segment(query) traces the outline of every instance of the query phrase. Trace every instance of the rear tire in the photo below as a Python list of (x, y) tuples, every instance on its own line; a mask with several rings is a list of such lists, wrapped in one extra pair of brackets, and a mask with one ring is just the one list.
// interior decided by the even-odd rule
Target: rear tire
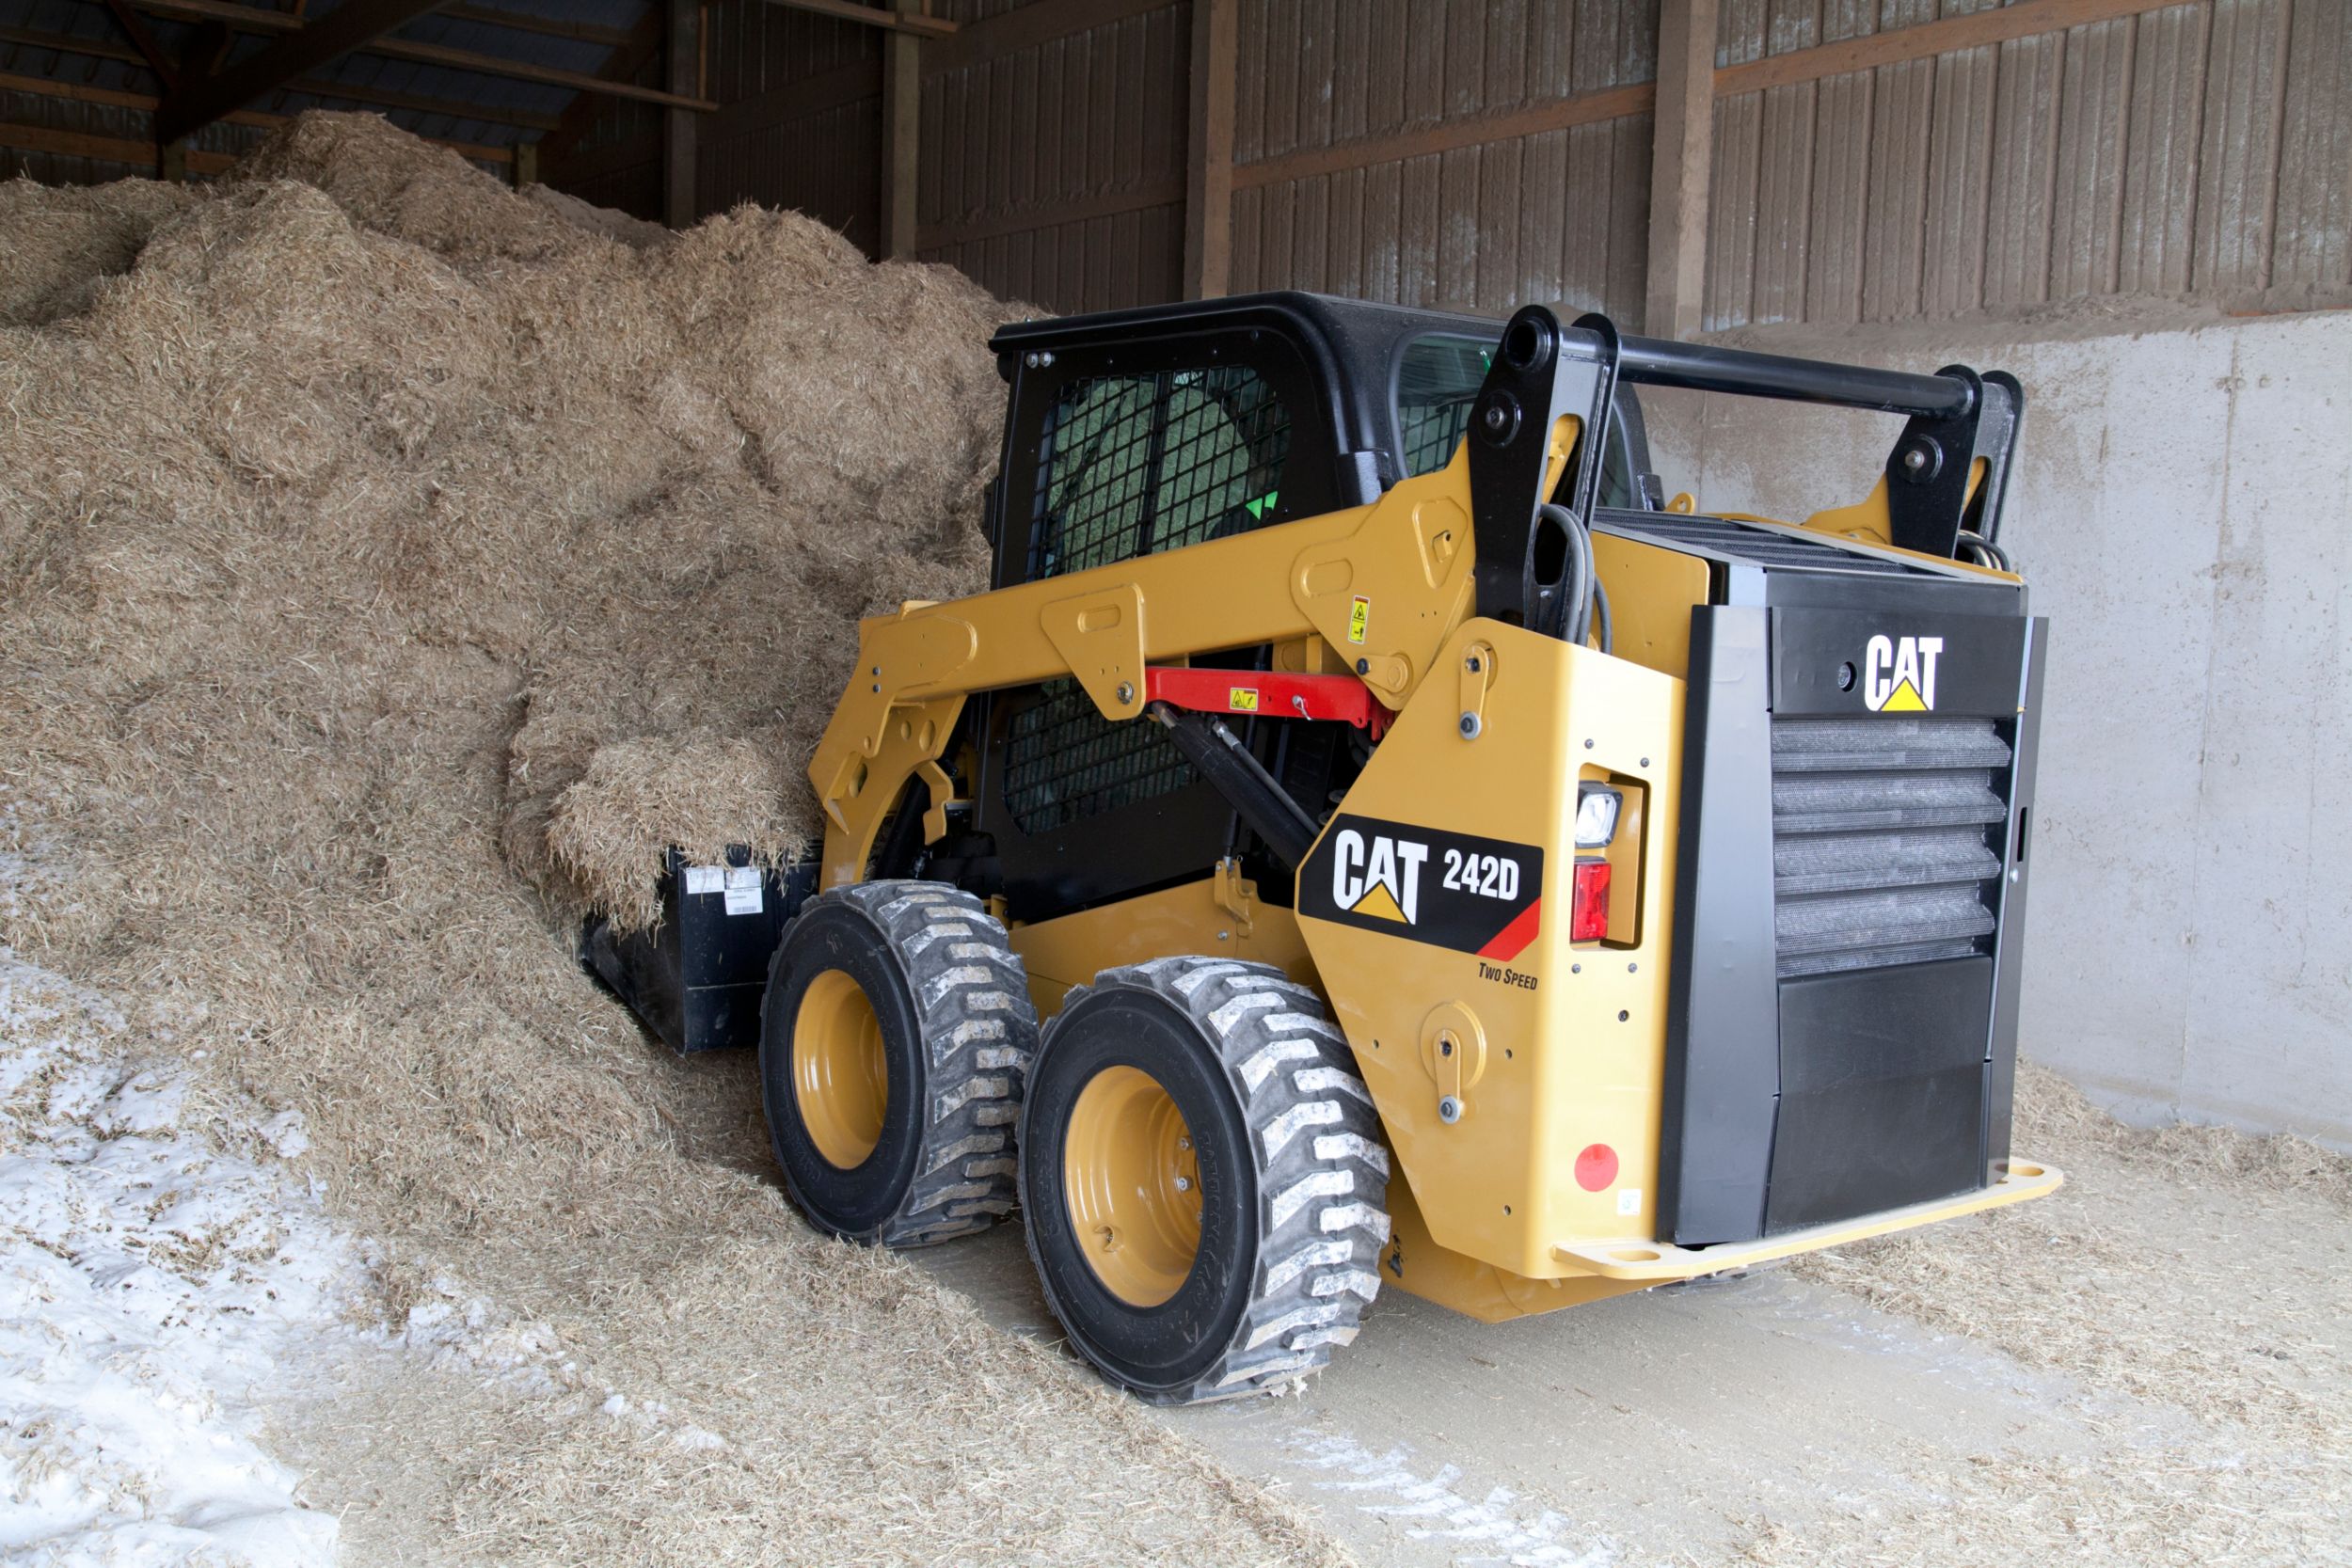
[(1178, 1404), (1279, 1389), (1325, 1366), (1334, 1346), (1349, 1342), (1378, 1287), (1378, 1254), (1390, 1232), (1384, 1203), (1389, 1166), (1376, 1116), (1347, 1045), (1313, 993), (1269, 966), (1206, 958), (1172, 958), (1103, 973), (1092, 987), (1076, 988), (1046, 1031), (1028, 1085), (1020, 1134), (1020, 1190), (1027, 1240), (1048, 1304), (1076, 1347), (1107, 1377), (1152, 1403)]
[(1012, 1139), (1028, 1068), (1037, 1049), (1037, 1023), (1021, 962), (1009, 947), (1004, 927), (970, 895), (945, 884), (890, 879), (828, 891), (803, 906), (775, 955), (763, 1002), (760, 1061), (763, 1098), (774, 1152), (791, 1197), (815, 1226), (846, 1239), (895, 1247), (922, 1245), (983, 1229), (1012, 1209), (1017, 1192)]

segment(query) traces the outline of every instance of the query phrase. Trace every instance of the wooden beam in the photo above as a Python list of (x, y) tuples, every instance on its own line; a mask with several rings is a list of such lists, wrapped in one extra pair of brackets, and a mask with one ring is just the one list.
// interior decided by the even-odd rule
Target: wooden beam
[[(921, 35), (903, 30), (891, 32), (883, 40), (880, 250), (885, 259), (910, 259), (916, 253), (921, 91)], [(921, 0), (895, 0), (901, 17), (919, 16)]]
[(166, 54), (142, 19), (126, 0), (104, 0), (105, 7), (119, 27), (136, 51), (143, 62), (160, 81), (166, 93), (176, 89), (180, 74), (178, 63)]
[(623, 47), (630, 40), (631, 33), (627, 29), (477, 4), (449, 4), (437, 13), (450, 20), (468, 22), (541, 36), (564, 39), (608, 48)]
[[(307, 77), (286, 85), (284, 91), (433, 115), (551, 131), (561, 123), (561, 116), (513, 106), (441, 99), (323, 77)], [(135, 50), (101, 40), (52, 34), (0, 24), (0, 45), (15, 45), (138, 65), (145, 63)]]
[(766, 0), (769, 5), (880, 27), (921, 37), (947, 37), (959, 30), (954, 23), (928, 16), (919, 6), (910, 8), (858, 4), (855, 0)]
[[(126, 89), (103, 87), (48, 78), (21, 76), (11, 73), (0, 73), (0, 90), (151, 113), (157, 109), (161, 102), (155, 95)], [(286, 117), (251, 111), (241, 111), (223, 118), (225, 123), (269, 129), (284, 124)]]
[(521, 142), (514, 148), (513, 182), (518, 190), (539, 181), (537, 143)]
[(1706, 277), (1708, 206), (1710, 175), (1718, 0), (1661, 0), (1644, 331), (1659, 338), (1688, 339), (1700, 329)]
[[(0, 147), (68, 156), (84, 157), (138, 166), (153, 166), (156, 150), (151, 142), (11, 123), (0, 123)], [(199, 152), (191, 155), (191, 166), (201, 172), (215, 172), (213, 164), (215, 160), (219, 168), (227, 168), (236, 161), (231, 155)]]
[(266, 36), (299, 32), (304, 23), (297, 14), (223, 0), (134, 0), (136, 8), (144, 13), (183, 20), (220, 20), (242, 31)]
[[(663, 188), (664, 221), (673, 230), (691, 228), (698, 214), (696, 119), (689, 109), (674, 106), (665, 110), (663, 125)], [(700, 0), (666, 0), (665, 69), (668, 91), (689, 101), (698, 91), (700, 71)]]
[[(615, 72), (596, 76), (404, 39), (376, 38), (350, 52), (532, 82), (703, 112), (713, 112), (718, 105), (699, 98), (684, 99), (664, 90), (639, 87)], [(304, 27), (300, 19), (291, 14), (219, 0), (133, 0), (138, 9), (152, 14), (198, 20), (220, 20), (240, 31), (268, 35), (298, 34)], [(660, 44), (661, 11), (650, 11), (655, 45)], [(328, 17), (340, 17), (362, 1), (354, 0)]]
[(452, 69), (571, 88), (578, 91), (619, 97), (701, 113), (714, 112), (719, 105), (703, 98), (643, 87), (628, 82), (406, 40), (385, 40), (367, 45), (361, 52), (394, 59), (444, 66)]
[(926, 53), (926, 71), (931, 73), (962, 69), (1006, 55), (1168, 8), (1173, 0), (1036, 0), (963, 26), (950, 39), (941, 40)]
[(335, 10), (266, 46), (253, 56), (219, 72), (189, 77), (168, 95), (155, 123), (158, 141), (167, 143), (183, 137), (295, 78), (327, 64), (437, 8), (445, 0), (348, 0)]
[(153, 95), (126, 89), (102, 87), (51, 78), (24, 76), (12, 73), (0, 72), (0, 90), (53, 99), (130, 109), (151, 110), (158, 101)]
[(283, 91), (327, 99), (341, 99), (358, 103), (409, 110), (416, 113), (517, 126), (541, 131), (552, 130), (561, 122), (558, 115), (511, 106), (437, 98), (322, 77), (307, 77), (286, 84)]
[(1193, 0), (1189, 72), (1190, 104), (1188, 132), (1184, 283), (1187, 299), (1216, 298), (1230, 293), (1234, 121), (1238, 53), (1237, 0)]
[(1235, 188), (1248, 189), (1281, 182), (1370, 166), (1627, 117), (1651, 109), (1654, 99), (1653, 84), (1641, 83), (1540, 103), (1509, 112), (1452, 119), (1411, 132), (1348, 141), (1238, 165), (1234, 172)]
[[(0, 124), (0, 146), (91, 157), (139, 165), (152, 165), (156, 150), (152, 143), (14, 124)], [(225, 172), (238, 163), (240, 154), (184, 149), (185, 169), (190, 172), (211, 174)], [(471, 160), (501, 165), (513, 162), (513, 149), (424, 138)], [(272, 127), (285, 123), (287, 117), (255, 116), (255, 120)]]
[(1875, 33), (1761, 58), (1715, 71), (1714, 95), (1727, 97), (1925, 58), (1948, 52), (2000, 43), (2137, 15), (2180, 5), (2184, 0), (2017, 0), (2005, 7)]
[(135, 49), (96, 39), (53, 34), (0, 24), (0, 45), (14, 45), (142, 66), (148, 63)]

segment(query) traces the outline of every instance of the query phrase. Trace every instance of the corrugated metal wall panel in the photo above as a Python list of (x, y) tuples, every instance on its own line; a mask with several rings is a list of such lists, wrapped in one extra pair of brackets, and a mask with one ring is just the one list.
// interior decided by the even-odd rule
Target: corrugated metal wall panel
[(2185, 291), (2189, 282), (2191, 229), (2198, 185), (2196, 167), (2204, 95), (2202, 90), (2211, 7), (2197, 3), (2151, 13), (2138, 19), (2129, 114), (2125, 133), (2126, 168), (2116, 288), (2122, 293), (2175, 293)]
[(1876, 77), (1867, 70), (1827, 77), (1820, 85), (1811, 230), (1810, 266), (1805, 296), (1805, 319), (1823, 322), (1851, 322), (1860, 319), (1863, 295), (1864, 234), (1873, 144), (1867, 132), (1875, 100)]
[(1759, 210), (1758, 195), (1763, 97), (1753, 93), (1717, 101), (1714, 104), (1703, 325), (1708, 329), (1743, 325), (1751, 319)]
[[(1942, 54), (1936, 58), (1919, 313), (1949, 316), (1979, 309), (1983, 298), (1998, 54), (1990, 46)], [(1986, 0), (1979, 8), (1991, 8), (1999, 0)]]
[(1930, 126), (1935, 79), (1935, 62), (1924, 59), (1879, 68), (1874, 76), (1869, 120), (1861, 134), (1868, 137), (1871, 162), (1866, 194), (1861, 252), (1863, 320), (1883, 321), (1916, 314), (1923, 261)]
[[(1878, 35), (1865, 69), (1802, 81), (1802, 62), (1717, 102), (1705, 321), (1711, 328), (1803, 319), (1825, 322), (1941, 317), (2108, 293), (2233, 299), (2280, 284), (2338, 288), (2346, 280), (2352, 152), (2352, 8), (2339, 0), (2186, 0), (2171, 6), (2116, 3), (2117, 16), (2048, 35), (2008, 37), (2000, 0), (1724, 0), (1718, 38), (1718, 69), (1732, 70), (1838, 40)], [(1933, 24), (1919, 51), (1904, 50), (1902, 32)]]
[(2338, 0), (2297, 0), (2291, 20), (2271, 282), (2277, 285), (2343, 284), (2352, 281), (2352, 8)]
[[(950, 261), (995, 292), (1061, 310), (1104, 309), (1170, 297), (1181, 291), (1190, 7), (1180, 1), (1155, 8), (1108, 7), (1099, 24), (1061, 7), (1069, 31), (1000, 50), (976, 27), (968, 62), (943, 49), (947, 65), (926, 68), (916, 208), (925, 258)], [(1005, 16), (1017, 7), (961, 3), (941, 11), (958, 22)]]
[(2037, 305), (2048, 298), (2058, 118), (2057, 110), (2065, 38), (2058, 35), (2000, 44), (1994, 104), (1989, 124), (1992, 146), (1987, 198), (1983, 304), (1994, 309)]
[(2214, 15), (2200, 152), (2191, 273), (2200, 286), (2212, 289), (2258, 289), (2268, 283), (2280, 146), (2290, 30), (2288, 0), (2218, 0)]
[[(1236, 289), (1294, 287), (1496, 313), (1531, 299), (1567, 299), (1638, 323), (1645, 268), (1650, 118), (1645, 111), (1595, 123), (1477, 138), (1464, 124), (1652, 80), (1655, 68), (1655, 9), (1594, 0), (1242, 0), (1234, 154), (1237, 169), (1232, 285)], [(1315, 168), (1282, 174), (1282, 159), (1318, 155)]]
[(2065, 299), (2112, 292), (2117, 283), (2117, 254), (2124, 182), (2125, 127), (2137, 24), (2129, 19), (2072, 28), (2066, 37), (2054, 205), (2050, 298)]

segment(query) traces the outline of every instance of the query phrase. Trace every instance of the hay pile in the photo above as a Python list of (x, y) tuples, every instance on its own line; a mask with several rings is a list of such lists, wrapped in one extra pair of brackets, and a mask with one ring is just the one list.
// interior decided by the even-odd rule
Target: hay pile
[(144, 184), (0, 194), (0, 823), (71, 842), (71, 885), (0, 913), (0, 939), (112, 993), (247, 1092), (305, 1116), (333, 1203), (389, 1248), (385, 1310), (394, 1317), (448, 1273), (536, 1324), (567, 1377), (683, 1412), (715, 1446), (632, 1434), (577, 1399), (437, 1404), (386, 1435), (392, 1464), (441, 1466), (432, 1522), (461, 1525), (469, 1560), (834, 1560), (849, 1528), (866, 1560), (1259, 1560), (1321, 1552), (1280, 1513), (1047, 1355), (992, 1334), (901, 1261), (815, 1240), (773, 1188), (744, 1063), (680, 1071), (577, 973), (568, 917), (591, 902), (639, 913), (660, 844), (791, 846), (811, 825), (799, 768), (847, 673), (857, 612), (902, 594), (961, 592), (977, 581), (977, 498), (994, 451), (1002, 391), (982, 343), (1009, 309), (945, 269), (869, 265), (837, 235), (798, 216), (743, 208), (659, 245), (624, 244), (368, 117), (305, 115), (203, 195)]

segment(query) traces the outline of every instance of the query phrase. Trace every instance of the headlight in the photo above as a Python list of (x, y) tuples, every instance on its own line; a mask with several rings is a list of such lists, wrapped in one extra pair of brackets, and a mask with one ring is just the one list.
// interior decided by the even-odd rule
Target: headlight
[(1594, 784), (1581, 785), (1573, 835), (1576, 848), (1586, 849), (1606, 847), (1613, 839), (1622, 804), (1621, 792)]

